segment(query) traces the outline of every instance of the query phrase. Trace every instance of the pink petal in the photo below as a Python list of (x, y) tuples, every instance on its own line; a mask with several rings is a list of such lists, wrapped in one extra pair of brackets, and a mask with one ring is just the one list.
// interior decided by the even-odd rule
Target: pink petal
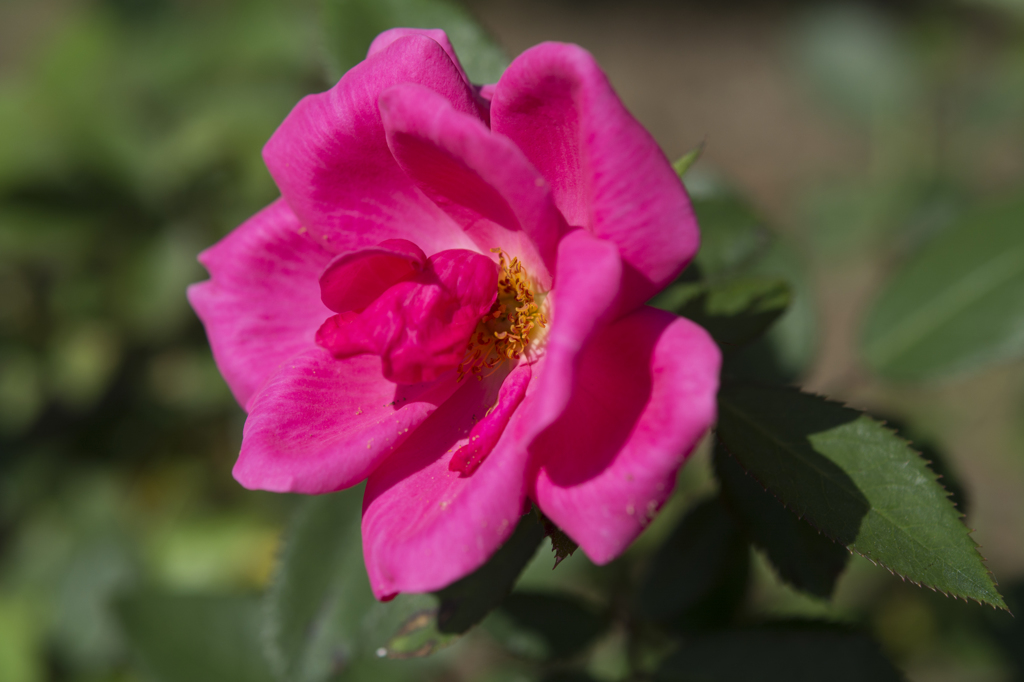
[(397, 383), (412, 384), (429, 381), (458, 366), (466, 355), (468, 341), (477, 324), (493, 305), (497, 292), (497, 268), (490, 258), (468, 250), (446, 250), (432, 256), (424, 269), (411, 279), (394, 284), (361, 313), (345, 312), (331, 318), (316, 332), (317, 343), (339, 358), (368, 353), (382, 356), (384, 377)]
[(429, 254), (445, 249), (472, 246), (462, 230), (418, 190), (395, 162), (387, 146), (378, 106), (379, 93), (396, 83), (417, 82), (450, 101), (456, 109), (472, 116), (479, 110), (474, 93), (441, 45), (424, 35), (401, 36), (349, 71), (330, 91), (304, 98), (299, 102), (264, 147), (264, 160), (285, 199), (305, 226), (338, 252), (377, 244), (387, 239), (409, 239)]
[[(441, 588), (479, 568), (510, 535), (524, 509), (526, 450), (523, 445), (521, 409), (515, 412), (491, 454), (469, 478), (449, 470), (450, 457), (465, 441), (473, 426), (497, 400), (501, 377), (496, 375), (480, 381), (470, 378), (411, 437), (370, 476), (365, 495), (362, 528), (365, 560), (374, 594), (380, 599), (401, 592), (425, 592)], [(527, 369), (520, 364), (506, 380)]]
[(496, 84), (484, 84), (479, 87), (479, 96), (489, 103), (492, 100), (494, 91), (496, 87)]
[(363, 480), (445, 401), (458, 387), (453, 373), (435, 382), (410, 386), (398, 386), (382, 378), (380, 358), (363, 356), (342, 360), (333, 359), (325, 350), (317, 348), (297, 356), (276, 374), (254, 399), (244, 428), (241, 451), (233, 472), (236, 479), (246, 488), (312, 494), (327, 493), (351, 486)]
[(452, 62), (459, 70), (466, 83), (470, 82), (445, 31), (440, 29), (400, 28), (392, 28), (381, 33), (375, 38), (368, 49), (367, 58), (368, 58), (385, 49), (398, 39), (408, 36), (424, 36), (433, 40), (442, 47)]
[(211, 274), (212, 279), (189, 286), (188, 300), (204, 324), (217, 365), (240, 405), (246, 408), (253, 395), (284, 362), (300, 352), (315, 347), (314, 336), (317, 329), (331, 313), (320, 301), (318, 278), (333, 254), (308, 236), (284, 201), (279, 199), (255, 215), (219, 242), (199, 255), (199, 260)]
[(551, 294), (550, 330), (543, 342), (542, 370), (537, 372), (538, 396), (530, 409), (534, 433), (541, 431), (558, 417), (569, 401), (578, 354), (591, 337), (611, 320), (620, 293), (618, 288), (622, 266), (616, 247), (610, 242), (596, 238), (584, 230), (575, 230), (564, 237), (559, 245), (555, 287)]
[(326, 306), (335, 312), (362, 311), (390, 287), (397, 283), (413, 276), (423, 268), (427, 258), (418, 246), (406, 240), (386, 240), (377, 246), (344, 253), (333, 259), (320, 277), (321, 299)]
[(543, 290), (550, 290), (558, 239), (567, 228), (553, 201), (548, 185), (517, 147), (507, 137), (492, 134), (478, 118), (458, 111), (444, 98), (419, 85), (403, 84), (389, 89), (382, 94), (380, 104), (389, 146), (399, 164), (420, 189), (459, 224), (482, 251), (499, 247), (512, 256), (518, 256)]
[(512, 139), (553, 187), (555, 201), (570, 225), (583, 227), (618, 245), (623, 261), (624, 312), (642, 303), (675, 278), (696, 252), (700, 241), (697, 226), (686, 192), (658, 145), (624, 107), (590, 53), (575, 45), (544, 43), (522, 53), (507, 69), (494, 90), (491, 108), (491, 129)]
[(521, 370), (510, 375), (503, 384), (495, 406), (471, 430), (467, 443), (455, 452), (449, 463), (449, 470), (458, 472), (464, 476), (471, 476), (492, 451), (503, 433), (510, 419), (523, 400), (532, 375), (530, 365), (523, 365)]
[(539, 469), (532, 496), (545, 514), (570, 535), (598, 565), (619, 555), (647, 524), (671, 492), (677, 470), (715, 420), (720, 351), (703, 328), (683, 318), (645, 307), (607, 327), (589, 343), (581, 355), (571, 401), (562, 416), (529, 447)]

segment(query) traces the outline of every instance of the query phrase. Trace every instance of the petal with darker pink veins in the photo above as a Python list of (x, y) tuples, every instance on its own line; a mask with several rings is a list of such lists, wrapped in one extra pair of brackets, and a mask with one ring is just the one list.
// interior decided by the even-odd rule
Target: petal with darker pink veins
[(714, 422), (721, 352), (707, 333), (693, 322), (665, 312), (645, 307), (605, 328), (587, 346), (580, 356), (571, 401), (559, 419), (529, 445), (536, 472), (533, 497), (544, 513), (573, 538), (594, 562), (604, 564), (622, 552), (647, 524), (672, 491), (677, 470)]
[(330, 91), (306, 97), (298, 103), (264, 147), (264, 160), (285, 199), (305, 226), (339, 252), (377, 244), (387, 239), (407, 239), (419, 245), (428, 255), (446, 249), (472, 246), (462, 229), (419, 191), (395, 162), (386, 141), (377, 102), (382, 91), (398, 83), (418, 83), (450, 101), (456, 109), (470, 115), (479, 115), (475, 94), (442, 46), (425, 35), (404, 35), (351, 69)]
[(199, 255), (199, 260), (211, 274), (211, 279), (189, 286), (188, 300), (204, 324), (217, 365), (240, 405), (246, 408), (256, 391), (291, 357), (315, 346), (315, 332), (332, 313), (320, 300), (318, 277), (334, 255), (308, 235), (283, 200), (278, 200), (255, 215), (219, 242)]
[(612, 320), (619, 293), (618, 285), (622, 264), (614, 243), (596, 238), (585, 230), (577, 229), (566, 236), (559, 244), (556, 285), (551, 294), (552, 319), (549, 332), (543, 341), (542, 371), (538, 371), (536, 380), (541, 388), (530, 408), (532, 428), (538, 433), (554, 421), (566, 406), (570, 396), (579, 353), (591, 337)]
[(653, 138), (625, 108), (591, 54), (579, 46), (559, 43), (543, 43), (522, 53), (508, 67), (493, 92), (491, 107), (491, 129), (512, 139), (552, 186), (556, 202), (570, 225), (587, 228), (597, 236), (616, 243), (625, 265), (622, 281), (624, 292), (623, 313), (644, 302), (676, 277), (696, 253), (699, 243), (698, 227), (684, 187)]
[[(374, 593), (380, 598), (402, 592), (424, 592), (439, 589), (479, 568), (513, 531), (524, 509), (526, 452), (522, 439), (524, 423), (519, 409), (514, 412), (490, 455), (470, 477), (448, 469), (451, 456), (467, 439), (475, 422), (481, 419), (497, 399), (503, 376), (495, 375), (479, 381), (470, 379), (370, 476), (365, 495), (362, 528), (365, 561)], [(520, 364), (505, 381), (526, 369)]]
[(458, 223), (481, 250), (500, 248), (521, 261), (542, 290), (549, 291), (558, 240), (566, 229), (564, 220), (554, 204), (548, 184), (510, 139), (492, 134), (480, 120), (457, 110), (441, 96), (419, 85), (402, 84), (385, 91), (381, 97), (381, 110), (389, 146), (399, 164), (422, 191)]
[(295, 357), (282, 368), (254, 399), (244, 428), (241, 451), (233, 472), (236, 479), (247, 488), (310, 494), (328, 493), (354, 485), (367, 477), (381, 462), (407, 439), (457, 388), (454, 372), (433, 382), (409, 386), (399, 386), (382, 378), (380, 358), (363, 356), (339, 360), (317, 347)]

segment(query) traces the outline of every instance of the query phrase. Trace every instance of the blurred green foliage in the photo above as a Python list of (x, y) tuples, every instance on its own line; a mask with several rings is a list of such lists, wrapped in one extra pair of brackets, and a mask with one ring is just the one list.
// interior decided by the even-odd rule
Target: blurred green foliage
[(496, 83), (510, 60), (504, 52), (497, 46), (463, 6), (451, 0), (325, 0), (324, 22), (329, 41), (328, 63), (333, 76), (339, 77), (364, 58), (369, 41), (379, 33), (396, 26), (419, 28), (444, 28), (465, 70), (474, 83)]
[[(316, 6), (301, 3), (247, 2), (123, 2), (60, 3), (33, 28), (33, 38), (17, 55), (18, 66), (0, 76), (0, 392), (0, 678), (8, 682), (132, 678), (125, 638), (111, 611), (113, 598), (139, 584), (179, 590), (254, 590), (267, 583), (288, 498), (245, 494), (229, 479), (243, 418), (213, 364), (204, 334), (184, 298), (184, 286), (205, 276), (194, 256), (277, 193), (259, 158), (262, 144), (298, 98), (327, 84), (315, 40)], [(34, 11), (28, 3), (3, 6), (12, 27)]]
[(865, 324), (864, 354), (874, 370), (885, 376), (904, 381), (965, 372), (1024, 354), (1024, 202), (1018, 201), (965, 214), (906, 263), (882, 295)]
[[(493, 81), (505, 60), (462, 6), (440, 1), (92, 0), (5, 3), (0, 18), (19, 17), (0, 30), (11, 64), (0, 65), (0, 675), (3, 682), (200, 680), (203, 651), (220, 678), (261, 679), (255, 595), (268, 587), (293, 498), (244, 492), (229, 477), (244, 419), (214, 367), (201, 326), (185, 304), (184, 286), (205, 276), (194, 256), (277, 195), (258, 151), (298, 98), (325, 88), (361, 55), (373, 34), (393, 24), (447, 25), (471, 75)], [(1009, 0), (965, 0), (960, 8), (903, 9), (897, 16), (875, 5), (802, 3), (785, 10), (795, 68), (812, 94), (869, 140), (870, 167), (862, 176), (816, 181), (803, 194), (798, 229), (780, 237), (735, 192), (688, 181), (705, 231), (705, 248), (680, 286), (691, 285), (698, 271), (711, 283), (735, 275), (788, 281), (792, 304), (767, 335), (730, 359), (733, 375), (795, 382), (810, 370), (819, 341), (811, 264), (820, 270), (858, 253), (894, 271), (927, 255), (938, 235), (953, 234), (976, 207), (1017, 192), (1013, 174), (992, 172), (991, 157), (1016, 144), (1024, 117), (1024, 41), (1014, 20), (1020, 5)], [(889, 657), (901, 665), (929, 657), (985, 679), (1024, 678), (1019, 623), (903, 584), (855, 557), (835, 583), (832, 553), (826, 576), (796, 576), (745, 545), (744, 513), (719, 502), (706, 449), (680, 475), (678, 494), (642, 538), (620, 559), (599, 570), (579, 551), (552, 572), (547, 540), (504, 605), (425, 668), (415, 661), (378, 660), (375, 651), (362, 651), (352, 679), (569, 680), (619, 680), (635, 674), (677, 679), (688, 673), (686, 650), (669, 657), (675, 641), (630, 611), (640, 602), (676, 631), (707, 623), (742, 625), (748, 642), (737, 651), (735, 639), (690, 640), (691, 649), (741, 662), (749, 652), (786, 653), (794, 635), (755, 627), (771, 619), (819, 619), (872, 631)], [(279, 665), (320, 679), (343, 667), (325, 641), (278, 642)], [(864, 637), (833, 628), (813, 634), (878, 673), (875, 650)], [(976, 39), (972, 25), (1002, 25), (986, 54), (984, 75), (959, 66)], [(349, 614), (317, 612), (316, 594), (297, 617), (327, 617), (344, 634), (362, 625)], [(204, 644), (233, 641), (250, 656), (228, 662)], [(358, 549), (355, 537), (335, 535), (340, 558)], [(312, 578), (345, 590), (347, 575), (317, 573)], [(1012, 583), (1003, 593), (1018, 612), (1022, 588)], [(306, 568), (333, 568), (313, 551)], [(698, 577), (681, 588), (674, 571)], [(280, 573), (268, 599), (285, 591)], [(181, 648), (199, 651), (196, 658), (180, 661)], [(811, 595), (792, 589), (804, 579)]]

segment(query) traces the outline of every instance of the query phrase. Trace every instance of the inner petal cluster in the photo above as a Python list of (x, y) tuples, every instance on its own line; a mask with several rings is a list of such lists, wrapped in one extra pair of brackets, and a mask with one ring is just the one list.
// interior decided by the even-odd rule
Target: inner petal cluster
[(475, 374), (479, 378), (484, 377), (484, 371), (494, 371), (504, 362), (517, 360), (538, 350), (547, 328), (546, 293), (535, 291), (536, 285), (517, 257), (510, 258), (499, 248), (490, 250), (499, 256), (498, 290), (496, 299), (490, 310), (479, 321), (468, 342), (465, 358), (458, 368), (460, 380), (468, 374)]
[[(481, 318), (492, 308), (497, 296), (498, 269), (490, 258), (475, 251), (460, 249), (445, 250), (426, 258), (416, 245), (404, 240), (391, 240), (370, 248), (338, 256), (321, 277), (321, 298), (339, 312), (321, 325), (316, 335), (316, 343), (340, 359), (362, 354), (381, 356), (383, 377), (398, 384), (414, 384), (433, 380), (458, 366), (463, 357), (466, 342)], [(365, 308), (356, 310), (355, 301)]]

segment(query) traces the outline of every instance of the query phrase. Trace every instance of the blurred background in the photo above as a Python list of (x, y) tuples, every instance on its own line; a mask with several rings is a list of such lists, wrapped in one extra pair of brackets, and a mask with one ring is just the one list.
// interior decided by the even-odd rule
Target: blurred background
[[(259, 149), (299, 97), (328, 87), (363, 54), (370, 38), (389, 23), (429, 23), (439, 10), (428, 2), (385, 0), (360, 13), (345, 1), (115, 0), (0, 0), (0, 681), (143, 681), (110, 605), (117, 596), (143, 585), (176, 592), (256, 593), (268, 584), (293, 497), (243, 491), (230, 476), (244, 420), (212, 362), (202, 327), (185, 302), (185, 285), (206, 277), (195, 256), (277, 195)], [(443, 14), (459, 47), (485, 42), (471, 15), (510, 57), (543, 39), (576, 42), (593, 52), (626, 104), (674, 160), (703, 142), (705, 154), (685, 179), (695, 198), (735, 196), (782, 245), (771, 268), (793, 279), (798, 293), (795, 308), (775, 333), (789, 374), (803, 386), (898, 422), (944, 473), (1009, 602), (1024, 581), (1024, 362), (1009, 357), (928, 381), (887, 379), (867, 367), (861, 347), (865, 319), (893, 272), (971, 210), (1024, 195), (1024, 4), (1017, 0), (849, 3), (736, 0), (721, 2), (474, 0)], [(863, 626), (913, 681), (1024, 679), (1024, 635), (1014, 619), (904, 583), (863, 559), (853, 558), (830, 603), (788, 589), (756, 555), (746, 605), (749, 616), (820, 617)], [(640, 557), (713, 485), (706, 452), (700, 452), (680, 475), (680, 493), (626, 558)], [(616, 567), (597, 572), (579, 552), (552, 574), (546, 555), (523, 578), (527, 586), (571, 585), (607, 600)], [(443, 680), (496, 679), (502, 655), (482, 632), (450, 651)], [(587, 653), (595, 679), (622, 680), (622, 634), (613, 631)], [(500, 73), (503, 58), (489, 47), (465, 59), (471, 75), (482, 81)], [(1011, 218), (1024, 231), (1024, 209)]]

